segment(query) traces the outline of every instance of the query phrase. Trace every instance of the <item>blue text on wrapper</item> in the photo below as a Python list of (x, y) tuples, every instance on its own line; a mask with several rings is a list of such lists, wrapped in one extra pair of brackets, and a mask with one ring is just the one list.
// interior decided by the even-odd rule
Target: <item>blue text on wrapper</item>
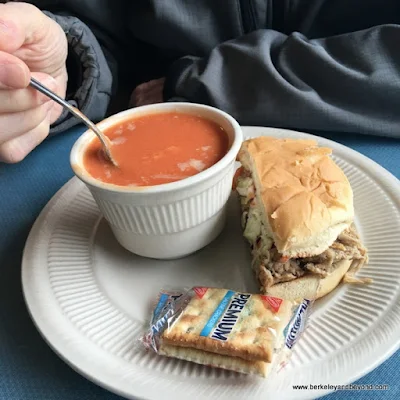
[(305, 298), (302, 303), (297, 307), (291, 320), (284, 330), (285, 344), (287, 348), (291, 349), (298, 339), (301, 333), (304, 331), (307, 318), (307, 314), (310, 307), (311, 301)]
[(207, 337), (211, 335), (211, 338), (217, 340), (224, 341), (228, 340), (228, 336), (232, 331), (238, 319), (238, 317), (248, 301), (251, 295), (247, 294), (236, 293), (228, 290), (224, 297), (213, 313), (200, 333), (200, 336), (204, 336)]

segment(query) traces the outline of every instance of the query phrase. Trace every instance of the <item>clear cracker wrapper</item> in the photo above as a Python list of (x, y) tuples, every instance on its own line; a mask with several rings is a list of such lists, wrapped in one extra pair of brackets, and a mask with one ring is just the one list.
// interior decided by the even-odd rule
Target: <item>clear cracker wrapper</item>
[(306, 327), (306, 323), (313, 301), (305, 299), (297, 303), (266, 295), (245, 293), (219, 288), (195, 287), (187, 291), (160, 291), (150, 322), (150, 327), (141, 340), (145, 347), (161, 355), (248, 374), (255, 374), (266, 377), (271, 369), (280, 370), (286, 363), (295, 344)]

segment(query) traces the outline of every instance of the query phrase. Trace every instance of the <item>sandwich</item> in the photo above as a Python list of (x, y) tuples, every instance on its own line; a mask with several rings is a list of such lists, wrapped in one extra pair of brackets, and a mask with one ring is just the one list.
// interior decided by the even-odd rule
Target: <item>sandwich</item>
[(320, 298), (335, 289), (341, 281), (357, 283), (369, 283), (369, 279), (358, 279), (353, 276), (368, 260), (367, 251), (361, 241), (354, 224), (354, 209), (352, 188), (345, 174), (330, 156), (332, 152), (329, 148), (319, 147), (314, 140), (279, 139), (269, 137), (259, 137), (244, 142), (238, 154), (241, 167), (237, 170), (234, 180), (234, 186), (240, 198), (242, 214), (241, 218), (243, 233), (252, 248), (252, 264), (259, 282), (261, 292), (273, 296), (292, 300)]

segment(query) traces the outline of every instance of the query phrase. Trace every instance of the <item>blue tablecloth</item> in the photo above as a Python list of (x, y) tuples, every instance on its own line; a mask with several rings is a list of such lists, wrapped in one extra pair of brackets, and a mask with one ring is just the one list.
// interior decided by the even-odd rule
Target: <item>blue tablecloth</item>
[[(28, 234), (34, 221), (42, 209), (59, 188), (73, 175), (69, 165), (69, 152), (73, 143), (82, 132), (82, 128), (76, 128), (64, 134), (48, 140), (22, 162), (16, 165), (0, 165), (0, 399), (15, 400), (77, 400), (115, 400), (121, 398), (95, 385), (76, 373), (53, 353), (36, 330), (27, 312), (22, 295), (20, 273), (22, 251)], [(390, 391), (354, 391), (338, 392), (327, 396), (327, 400), (344, 399), (400, 399), (400, 350), (383, 364), (355, 383), (358, 384), (389, 384)], [(377, 162), (400, 179), (400, 140), (341, 134), (327, 136), (364, 154)], [(160, 398), (168, 398), (168, 393), (160, 393)]]

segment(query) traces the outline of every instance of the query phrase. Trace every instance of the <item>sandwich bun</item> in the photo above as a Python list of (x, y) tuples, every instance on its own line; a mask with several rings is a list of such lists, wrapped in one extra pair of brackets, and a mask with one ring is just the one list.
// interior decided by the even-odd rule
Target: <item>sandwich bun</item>
[(341, 232), (349, 227), (354, 217), (353, 194), (350, 184), (344, 173), (331, 157), (331, 149), (319, 147), (315, 140), (279, 139), (268, 137), (259, 137), (244, 142), (238, 155), (238, 159), (246, 170), (251, 172), (256, 190), (257, 202), (263, 223), (268, 234), (273, 240), (278, 250), (282, 255), (292, 258), (307, 257), (320, 254), (331, 246)]
[(352, 264), (352, 260), (344, 260), (337, 262), (337, 268), (330, 274), (326, 277), (321, 277), (314, 274), (309, 274), (291, 281), (279, 283), (272, 286), (267, 289), (263, 288), (261, 290), (267, 295), (292, 301), (301, 301), (304, 299), (315, 300), (326, 295), (335, 289), (340, 283)]

